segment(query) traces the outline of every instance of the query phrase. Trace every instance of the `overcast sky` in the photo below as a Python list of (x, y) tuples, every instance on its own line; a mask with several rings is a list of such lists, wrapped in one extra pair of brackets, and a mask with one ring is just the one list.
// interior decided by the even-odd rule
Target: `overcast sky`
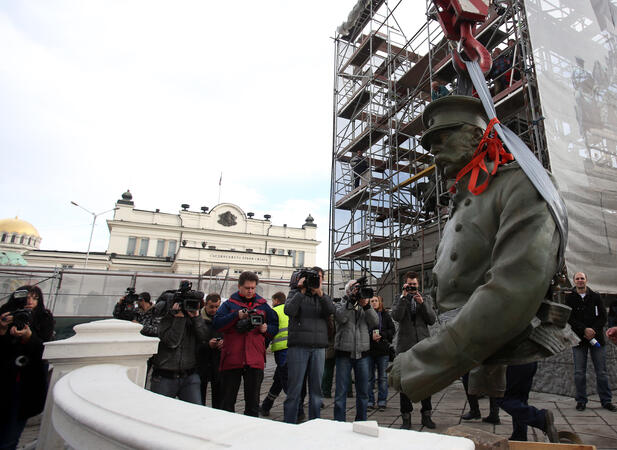
[[(126, 189), (132, 191), (136, 208), (177, 212), (181, 203), (189, 203), (192, 210), (217, 204), (219, 178), (222, 172), (221, 202), (232, 202), (261, 218), (268, 212), (276, 225), (301, 226), (309, 212), (315, 217), (319, 232), (318, 264), (326, 266), (332, 137), (333, 41), (336, 27), (345, 20), (356, 0), (298, 2), (294, 1), (122, 1), (0, 0), (0, 146), (2, 158), (0, 218), (19, 216), (35, 225), (43, 239), (41, 249), (86, 251), (93, 217), (69, 203), (74, 201), (97, 213), (111, 209)], [(98, 218), (91, 251), (106, 251), (108, 240), (106, 221), (112, 213)]]

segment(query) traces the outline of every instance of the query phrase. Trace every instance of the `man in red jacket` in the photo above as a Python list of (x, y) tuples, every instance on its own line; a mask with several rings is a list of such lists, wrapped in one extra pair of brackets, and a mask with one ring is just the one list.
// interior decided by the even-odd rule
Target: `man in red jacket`
[(220, 375), (222, 382), (222, 396), (221, 409), (235, 413), (235, 405), (241, 380), (244, 381), (245, 415), (258, 417), (260, 389), (264, 373), (266, 350), (269, 342), (278, 331), (278, 316), (270, 307), (265, 299), (255, 293), (259, 278), (254, 272), (246, 271), (241, 273), (238, 282), (239, 290), (218, 308), (213, 321), (214, 328), (223, 333), (223, 344), (220, 363)]

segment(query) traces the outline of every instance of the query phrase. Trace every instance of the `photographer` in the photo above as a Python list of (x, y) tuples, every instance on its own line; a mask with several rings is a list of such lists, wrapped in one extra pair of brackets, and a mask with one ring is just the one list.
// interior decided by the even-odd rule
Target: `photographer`
[[(430, 336), (428, 326), (435, 324), (436, 316), (431, 304), (430, 297), (422, 295), (419, 289), (418, 273), (410, 271), (404, 275), (403, 291), (400, 296), (394, 300), (392, 307), (392, 318), (399, 323), (396, 350), (397, 355), (406, 351), (422, 340)], [(400, 409), (402, 417), (402, 429), (411, 429), (411, 414), (413, 406), (409, 398), (401, 391), (400, 396)], [(423, 426), (433, 429), (435, 425), (431, 418), (432, 406), (430, 396), (421, 401), (421, 422)]]
[(199, 346), (207, 341), (208, 333), (203, 319), (200, 315), (200, 308), (203, 301), (203, 293), (190, 290), (190, 283), (182, 281), (180, 291), (167, 291), (159, 298), (155, 311), (164, 311), (159, 327), (159, 335), (160, 341), (157, 354), (153, 357), (153, 369), (151, 383), (151, 391), (166, 396), (197, 404), (202, 404), (200, 377), (196, 371), (197, 365), (197, 350)]
[(53, 338), (54, 320), (50, 311), (44, 308), (43, 293), (38, 286), (22, 286), (11, 295), (7, 303), (0, 308), (0, 398), (0, 448), (16, 448), (21, 434), (28, 418), (37, 415), (43, 410), (47, 391), (47, 380), (48, 364), (42, 359), (43, 349), (43, 342), (49, 341)]
[(224, 341), (221, 357), (220, 372), (223, 396), (221, 406), (225, 411), (235, 412), (235, 405), (241, 381), (244, 381), (245, 415), (258, 417), (260, 390), (263, 379), (267, 344), (278, 333), (278, 316), (270, 307), (265, 299), (255, 293), (259, 278), (254, 272), (245, 271), (240, 274), (238, 282), (238, 291), (219, 307), (215, 315), (213, 323), (215, 329), (223, 333)]
[(321, 384), (324, 369), (325, 357), (325, 350), (328, 346), (328, 317), (336, 311), (331, 298), (322, 291), (323, 271), (320, 267), (314, 267), (310, 270), (304, 270), (299, 273), (301, 277), (298, 281), (296, 289), (292, 289), (285, 304), (284, 311), (289, 317), (289, 329), (287, 358), (288, 382), (287, 397), (284, 404), (284, 421), (288, 423), (297, 423), (301, 392), (306, 377), (308, 381), (309, 393), (309, 420), (320, 417), (322, 399)]
[(206, 405), (206, 396), (208, 384), (210, 384), (211, 390), (211, 405), (213, 408), (220, 409), (222, 395), (221, 382), (219, 371), (221, 351), (224, 343), (222, 334), (214, 330), (213, 324), (213, 320), (216, 313), (221, 304), (221, 296), (217, 293), (211, 293), (206, 296), (204, 308), (202, 314), (209, 336), (209, 340), (198, 348), (198, 369), (201, 380), (201, 391), (203, 404)]
[(138, 296), (134, 294), (134, 290), (130, 294), (128, 288), (126, 296), (122, 297), (114, 307), (113, 317), (122, 320), (128, 320), (136, 323), (140, 323), (143, 327), (140, 333), (146, 336), (158, 337), (158, 330), (159, 318), (153, 314), (151, 297), (148, 292), (141, 292)]
[(346, 400), (351, 382), (351, 371), (353, 367), (356, 386), (356, 412), (355, 421), (365, 421), (367, 417), (369, 365), (370, 358), (369, 353), (370, 348), (369, 331), (379, 326), (378, 315), (368, 302), (373, 295), (373, 290), (364, 286), (366, 278), (362, 278), (348, 282), (345, 288), (346, 294), (343, 299), (336, 307), (335, 317), (336, 323), (335, 345), (336, 357), (336, 381), (334, 415), (335, 420), (344, 422), (346, 418)]

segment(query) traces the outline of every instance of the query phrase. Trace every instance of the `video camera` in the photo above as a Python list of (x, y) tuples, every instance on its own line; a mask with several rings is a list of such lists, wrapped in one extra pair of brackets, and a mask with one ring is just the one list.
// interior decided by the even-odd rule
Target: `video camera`
[(303, 285), (304, 288), (318, 289), (320, 286), (320, 281), (319, 272), (312, 269), (305, 268), (301, 268), (293, 272), (290, 281), (289, 285), (291, 289), (298, 289), (298, 283), (300, 279), (305, 278)]
[(130, 321), (136, 320), (138, 316), (139, 311), (138, 300), (138, 296), (135, 292), (135, 287), (128, 287), (124, 296), (120, 303), (120, 310), (117, 316), (118, 319)]
[(357, 284), (354, 287), (350, 296), (351, 301), (355, 304), (360, 300), (365, 299), (371, 299), (374, 295), (374, 290), (370, 287), (367, 286), (367, 277), (363, 276), (357, 280)]
[(248, 314), (248, 318), (241, 319), (236, 322), (236, 328), (239, 332), (244, 333), (250, 331), (256, 327), (261, 326), (264, 322), (264, 317), (257, 310), (253, 309), (246, 309), (242, 310)]
[(183, 314), (186, 316), (188, 312), (197, 312), (200, 310), (204, 297), (204, 293), (201, 291), (192, 290), (192, 283), (187, 280), (184, 280), (180, 282), (179, 290), (169, 290), (162, 293), (154, 306), (154, 315), (160, 317), (171, 314), (172, 308), (175, 303), (178, 303)]

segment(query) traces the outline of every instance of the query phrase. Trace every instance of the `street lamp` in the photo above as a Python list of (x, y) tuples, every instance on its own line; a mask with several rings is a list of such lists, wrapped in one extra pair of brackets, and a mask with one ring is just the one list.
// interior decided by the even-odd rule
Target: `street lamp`
[(87, 212), (93, 216), (93, 220), (91, 230), (85, 261), (84, 268), (87, 268), (91, 243), (94, 229), (97, 217), (110, 212), (119, 209), (118, 207), (113, 208), (99, 213), (95, 213), (87, 209), (73, 201), (70, 201), (71, 204), (80, 208)]

